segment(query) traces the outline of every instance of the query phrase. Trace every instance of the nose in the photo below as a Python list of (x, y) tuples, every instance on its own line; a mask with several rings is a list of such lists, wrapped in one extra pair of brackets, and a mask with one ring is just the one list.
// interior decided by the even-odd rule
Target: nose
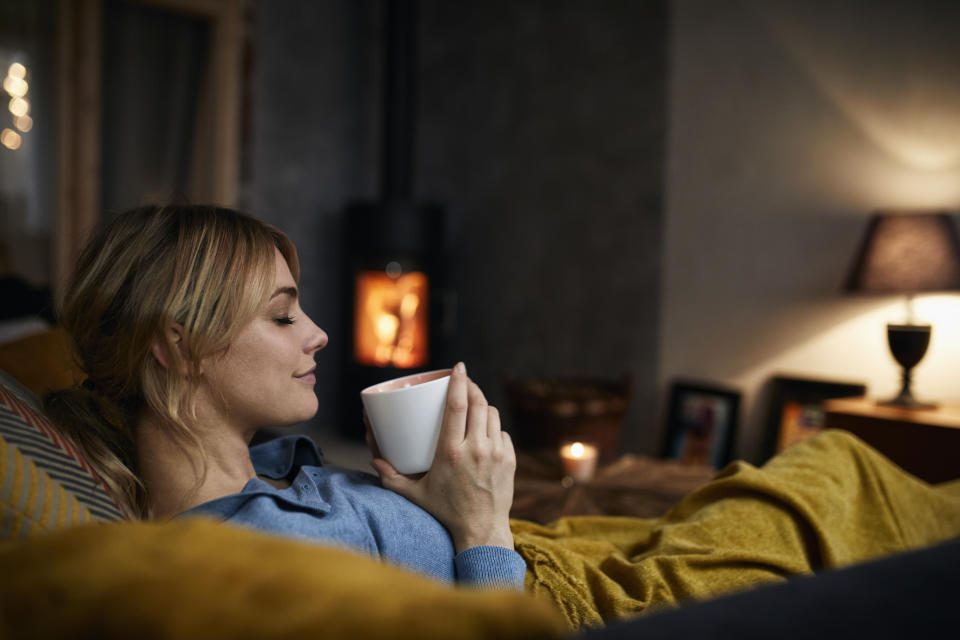
[(305, 352), (312, 354), (324, 348), (328, 342), (328, 335), (308, 317), (305, 319), (308, 321), (310, 329), (305, 347)]

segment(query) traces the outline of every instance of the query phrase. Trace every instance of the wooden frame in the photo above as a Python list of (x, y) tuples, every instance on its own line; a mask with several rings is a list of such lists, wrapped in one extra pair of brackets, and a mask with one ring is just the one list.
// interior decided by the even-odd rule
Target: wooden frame
[(675, 381), (671, 386), (666, 428), (662, 449), (662, 457), (678, 460), (685, 463), (708, 465), (718, 469), (730, 461), (739, 418), (741, 393), (736, 390), (692, 381)]
[[(56, 299), (61, 300), (65, 278), (74, 264), (87, 235), (99, 219), (101, 206), (101, 111), (103, 16), (103, 0), (59, 0), (58, 5), (57, 32), (58, 62), (58, 183), (57, 212), (52, 241), (52, 285)], [(235, 206), (239, 188), (240, 163), (241, 91), (243, 36), (243, 0), (126, 0), (205, 18), (211, 21), (211, 52), (206, 76), (212, 80), (202, 90), (192, 157), (194, 170), (189, 181), (190, 196), (193, 201)]]
[(817, 434), (823, 428), (824, 420), (823, 402), (827, 400), (838, 398), (864, 396), (866, 392), (866, 385), (860, 382), (838, 381), (778, 376), (771, 379), (771, 389), (766, 421), (766, 435), (764, 453), (766, 459), (796, 443)]

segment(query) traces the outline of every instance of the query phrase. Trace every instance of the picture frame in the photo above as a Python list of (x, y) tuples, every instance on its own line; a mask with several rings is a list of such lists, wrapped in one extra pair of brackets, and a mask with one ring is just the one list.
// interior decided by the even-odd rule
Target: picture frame
[(819, 379), (778, 376), (772, 378), (766, 420), (766, 435), (763, 458), (767, 459), (793, 445), (817, 434), (823, 429), (824, 418), (823, 403), (828, 399), (865, 396), (867, 388), (865, 383), (857, 381), (839, 381)]
[(718, 469), (726, 465), (731, 459), (734, 441), (739, 421), (741, 394), (739, 390), (697, 381), (677, 380), (671, 384), (665, 434), (660, 457), (676, 460), (688, 464), (702, 464)]

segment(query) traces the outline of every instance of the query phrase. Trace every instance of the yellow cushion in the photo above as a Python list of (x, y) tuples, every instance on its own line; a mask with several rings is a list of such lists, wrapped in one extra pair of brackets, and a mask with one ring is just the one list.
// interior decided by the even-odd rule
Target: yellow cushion
[(562, 636), (566, 626), (556, 610), (530, 595), (518, 592), (476, 590), (444, 585), (355, 552), (281, 538), (209, 520), (195, 518), (162, 523), (124, 522), (84, 525), (17, 542), (0, 543), (0, 637), (19, 638), (54, 637), (136, 638), (314, 638), (537, 638)]
[(66, 388), (82, 380), (83, 375), (73, 361), (69, 338), (61, 327), (33, 334), (0, 345), (0, 368), (10, 374), (37, 395), (41, 395), (49, 391)]
[(0, 370), (0, 539), (27, 537), (34, 534), (95, 520), (121, 519), (123, 515), (80, 451), (60, 433), (37, 407), (35, 398), (28, 397), (29, 392), (11, 382), (4, 371)]
[(37, 466), (31, 457), (23, 455), (17, 446), (7, 442), (0, 431), (0, 540), (12, 538), (24, 538), (51, 530), (90, 522), (94, 520), (85, 504), (79, 501), (75, 495), (45, 471)]

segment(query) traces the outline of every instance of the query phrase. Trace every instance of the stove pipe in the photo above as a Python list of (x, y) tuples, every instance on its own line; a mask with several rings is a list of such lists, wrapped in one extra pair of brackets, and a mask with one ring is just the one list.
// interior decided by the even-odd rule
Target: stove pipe
[(381, 199), (385, 201), (410, 199), (412, 195), (417, 84), (416, 80), (417, 42), (416, 21), (416, 0), (387, 0), (386, 7), (383, 68), (383, 142), (381, 160)]

